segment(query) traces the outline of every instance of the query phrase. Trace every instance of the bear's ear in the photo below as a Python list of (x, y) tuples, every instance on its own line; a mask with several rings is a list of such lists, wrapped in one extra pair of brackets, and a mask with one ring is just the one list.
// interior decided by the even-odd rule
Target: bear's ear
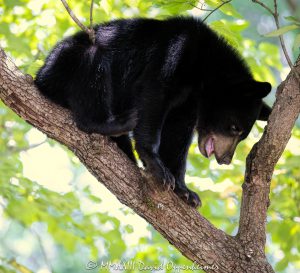
[(272, 88), (271, 84), (267, 82), (260, 82), (253, 80), (254, 81), (249, 81), (244, 83), (243, 86), (243, 91), (245, 96), (249, 97), (249, 96), (257, 98), (263, 98), (267, 96), (270, 92)]
[(267, 121), (270, 114), (272, 110), (264, 101), (262, 104), (262, 107), (259, 115), (257, 119), (258, 120)]

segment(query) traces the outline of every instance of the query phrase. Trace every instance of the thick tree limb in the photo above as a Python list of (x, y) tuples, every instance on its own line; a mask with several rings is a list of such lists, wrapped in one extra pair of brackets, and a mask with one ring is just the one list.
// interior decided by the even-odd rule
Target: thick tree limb
[(52, 138), (65, 145), (75, 153), (92, 174), (108, 188), (122, 203), (130, 207), (153, 226), (188, 258), (202, 266), (210, 266), (204, 270), (210, 272), (235, 273), (248, 273), (273, 272), (264, 255), (266, 213), (269, 201), (268, 196), (273, 169), (283, 150), (290, 136), (291, 130), (299, 113), (300, 105), (300, 94), (299, 85), (291, 74), (280, 88), (269, 123), (261, 140), (254, 148), (248, 157), (246, 177), (243, 187), (243, 196), (239, 234), (235, 237), (230, 236), (215, 227), (195, 210), (184, 203), (172, 192), (164, 192), (160, 186), (126, 158), (116, 146), (106, 138), (97, 134), (88, 135), (78, 130), (73, 121), (69, 112), (50, 102), (40, 95), (30, 79), (21, 73), (0, 48), (0, 97), (6, 105), (31, 124)]
[[(291, 72), (286, 79), (278, 88), (276, 98), (271, 115), (270, 115), (268, 124), (260, 141), (254, 146), (247, 159), (247, 167), (245, 177), (245, 181), (243, 185), (243, 192), (241, 212), (239, 232), (237, 237), (244, 242), (243, 244), (249, 245), (255, 241), (260, 243), (259, 247), (261, 252), (264, 252), (265, 236), (265, 227), (267, 208), (269, 204), (269, 200), (268, 196), (270, 188), (270, 183), (273, 171), (275, 166), (286, 146), (291, 135), (291, 131), (300, 112), (300, 84), (296, 77), (295, 73)], [(295, 68), (299, 74), (300, 69), (300, 58), (298, 58)]]

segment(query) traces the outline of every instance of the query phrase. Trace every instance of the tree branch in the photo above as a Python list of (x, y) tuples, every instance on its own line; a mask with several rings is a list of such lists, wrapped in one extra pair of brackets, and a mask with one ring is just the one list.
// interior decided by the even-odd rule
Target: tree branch
[(271, 8), (270, 8), (265, 4), (259, 0), (253, 0), (251, 1), (260, 5), (265, 9), (272, 15), (275, 16), (275, 14), (272, 10)]
[[(291, 69), (293, 69), (293, 64), (291, 60), (287, 51), (285, 43), (283, 37), (283, 35), (279, 35), (279, 37), (282, 49), (284, 53), (286, 59)], [(277, 2), (277, 0), (274, 0), (274, 12), (273, 16), (276, 24), (277, 29), (279, 29), (280, 28), (279, 17)]]
[(225, 273), (269, 273), (274, 272), (266, 259), (263, 249), (265, 242), (265, 229), (266, 213), (269, 201), (268, 196), (271, 178), (274, 166), (282, 152), (290, 136), (290, 132), (299, 113), (300, 105), (299, 85), (291, 73), (279, 90), (273, 112), (270, 117), (269, 123), (261, 140), (253, 149), (248, 158), (245, 182), (243, 186), (243, 194), (239, 232), (237, 236), (233, 237), (216, 228), (196, 210), (188, 206), (171, 191), (163, 191), (162, 187), (150, 177), (131, 162), (108, 138), (95, 134), (88, 135), (78, 129), (68, 111), (52, 103), (43, 97), (32, 83), (29, 77), (23, 75), (0, 48), (0, 97), (6, 105), (31, 124), (52, 138), (65, 145), (76, 154), (81, 161), (96, 178), (100, 181), (124, 204), (130, 207), (138, 214), (146, 220), (189, 259), (204, 267), (206, 272)]
[[(245, 181), (243, 185), (243, 191), (239, 231), (237, 237), (242, 240), (244, 245), (250, 248), (254, 241), (261, 242), (258, 251), (263, 252), (265, 243), (265, 226), (267, 210), (269, 203), (269, 197), (270, 183), (274, 168), (282, 153), (291, 135), (291, 131), (300, 112), (300, 88), (298, 80), (295, 76), (295, 73), (291, 72), (283, 83), (278, 87), (276, 100), (273, 107), (273, 110), (269, 118), (268, 124), (260, 141), (254, 146), (247, 159), (247, 167), (245, 177)], [(300, 64), (300, 57), (296, 63)], [(299, 65), (297, 68), (299, 74)]]

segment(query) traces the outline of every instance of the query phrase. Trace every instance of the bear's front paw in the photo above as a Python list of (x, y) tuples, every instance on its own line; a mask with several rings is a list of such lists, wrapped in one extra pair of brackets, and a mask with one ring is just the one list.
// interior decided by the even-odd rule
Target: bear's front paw
[(176, 185), (174, 192), (186, 203), (191, 206), (195, 208), (200, 207), (201, 207), (202, 204), (200, 199), (198, 195), (194, 192), (188, 189), (187, 187), (183, 186)]
[(160, 159), (156, 159), (154, 164), (149, 168), (149, 170), (158, 180), (163, 182), (164, 187), (168, 190), (172, 189), (173, 191), (175, 188), (175, 179), (173, 175), (168, 168), (164, 166), (164, 165)]

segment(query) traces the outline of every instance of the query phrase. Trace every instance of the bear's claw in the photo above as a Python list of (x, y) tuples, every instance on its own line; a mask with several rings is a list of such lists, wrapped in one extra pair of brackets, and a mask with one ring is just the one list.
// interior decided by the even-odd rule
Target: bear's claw
[(179, 187), (177, 184), (174, 191), (177, 195), (186, 203), (191, 206), (195, 208), (200, 207), (202, 206), (201, 201), (198, 195), (194, 192), (190, 190), (186, 187)]

